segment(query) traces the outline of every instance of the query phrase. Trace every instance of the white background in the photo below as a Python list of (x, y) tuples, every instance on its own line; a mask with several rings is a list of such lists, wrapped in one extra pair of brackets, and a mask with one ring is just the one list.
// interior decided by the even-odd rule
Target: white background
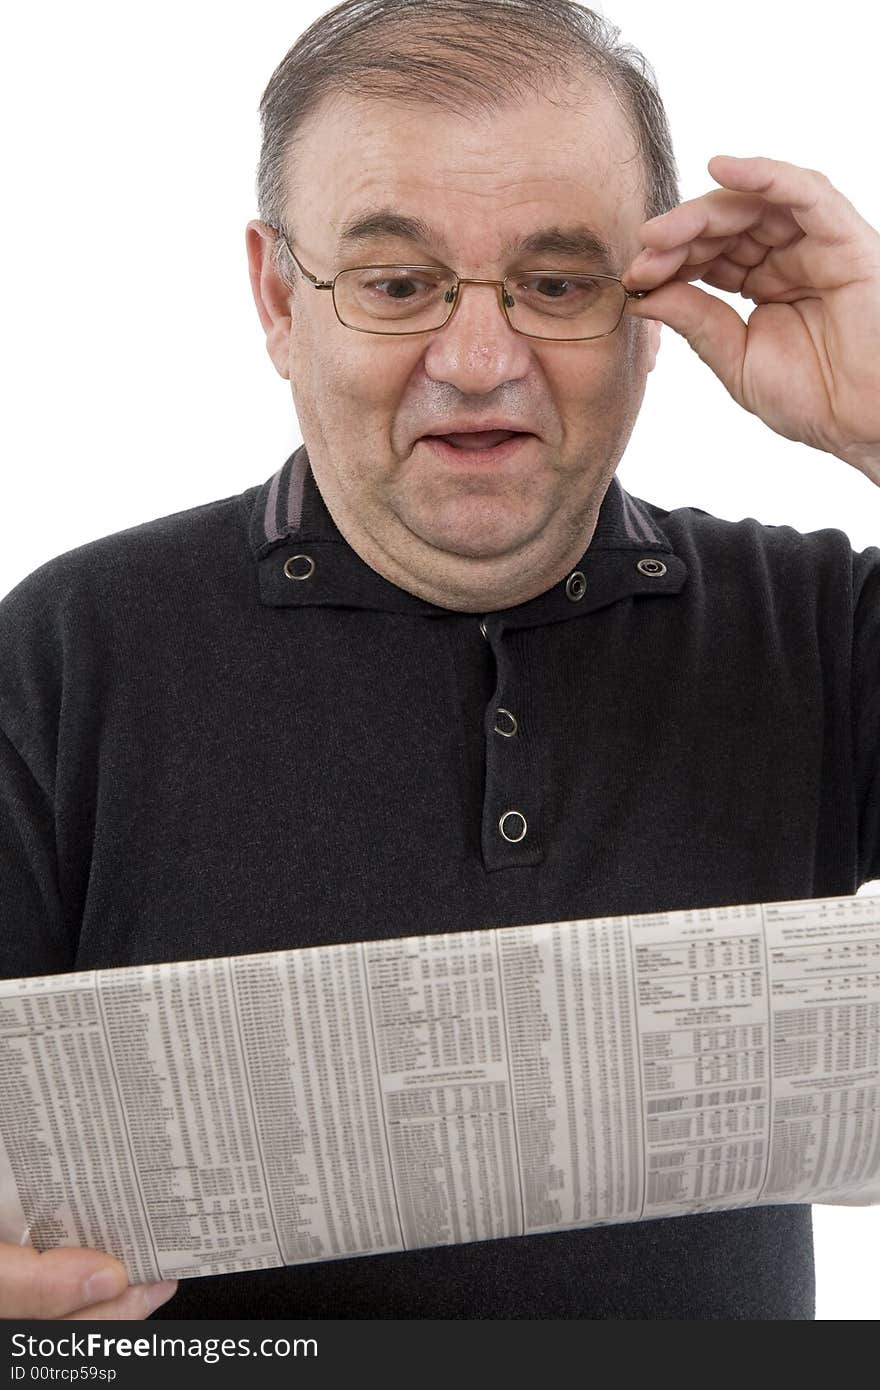
[[(7, 9), (0, 69), (0, 127), (4, 131), (2, 249), (0, 595), (47, 559), (94, 538), (243, 490), (268, 478), (301, 440), (288, 388), (269, 361), (248, 280), (243, 229), (257, 212), (254, 184), (259, 145), (258, 101), (270, 74), (303, 29), (330, 5), (269, 0), (226, 6), (202, 0), (154, 0), (150, 6), (46, 0)], [(604, 10), (653, 65), (668, 112), (686, 200), (716, 187), (705, 166), (713, 154), (763, 155), (822, 170), (874, 226), (880, 226), (876, 99), (877, 22), (861, 0), (792, 5), (740, 0), (734, 12), (695, 0), (610, 0)], [(731, 520), (747, 516), (804, 530), (841, 527), (857, 549), (880, 542), (880, 490), (840, 461), (778, 437), (737, 405), (684, 341), (664, 327), (661, 354), (619, 476), (628, 490), (668, 508), (690, 504)], [(819, 1317), (874, 1320), (880, 1316), (880, 1209), (815, 1209)]]

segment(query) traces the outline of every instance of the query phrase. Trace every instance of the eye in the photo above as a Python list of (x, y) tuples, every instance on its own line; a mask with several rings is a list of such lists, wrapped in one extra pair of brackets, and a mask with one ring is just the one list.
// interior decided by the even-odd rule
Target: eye
[(552, 301), (566, 300), (584, 302), (602, 292), (602, 282), (586, 276), (555, 276), (539, 273), (520, 277), (516, 287), (527, 295)]
[(377, 273), (362, 279), (360, 288), (382, 298), (399, 301), (418, 297), (420, 293), (427, 293), (436, 289), (439, 283), (438, 277), (423, 273), (416, 275), (411, 272), (386, 272), (382, 274)]
[(565, 296), (566, 290), (570, 290), (572, 281), (568, 280), (547, 277), (543, 277), (540, 281), (532, 281), (531, 288), (551, 298), (561, 298)]

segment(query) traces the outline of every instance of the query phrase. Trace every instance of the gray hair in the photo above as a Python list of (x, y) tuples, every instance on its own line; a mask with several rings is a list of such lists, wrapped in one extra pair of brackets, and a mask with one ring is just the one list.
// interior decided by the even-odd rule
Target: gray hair
[[(645, 221), (680, 203), (678, 176), (667, 117), (651, 67), (636, 48), (619, 42), (620, 29), (574, 0), (345, 0), (317, 18), (300, 36), (272, 74), (261, 99), (262, 142), (256, 184), (260, 220), (284, 228), (291, 169), (305, 122), (329, 96), (344, 93), (360, 98), (381, 98), (415, 106), (429, 104), (463, 115), (498, 112), (505, 104), (559, 88), (561, 78), (577, 83), (587, 75), (605, 80), (635, 135), (645, 175)], [(289, 281), (294, 267), (279, 236), (273, 250), (275, 268)], [(563, 104), (577, 106), (575, 91)]]

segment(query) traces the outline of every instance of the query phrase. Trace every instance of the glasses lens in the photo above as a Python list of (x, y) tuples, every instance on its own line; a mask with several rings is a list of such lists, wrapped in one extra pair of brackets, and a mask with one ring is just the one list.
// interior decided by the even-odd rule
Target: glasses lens
[[(408, 333), (433, 330), (444, 325), (453, 310), (455, 278), (451, 273), (424, 267), (400, 266), (376, 266), (348, 269), (337, 276), (334, 293), (337, 312), (342, 322), (352, 328), (381, 333)], [(558, 340), (597, 337), (612, 332), (620, 321), (627, 296), (619, 281), (609, 277), (567, 274), (555, 271), (536, 271), (509, 277), (507, 306), (510, 322), (517, 331), (532, 336)]]
[(615, 329), (621, 317), (626, 298), (625, 291), (619, 281), (608, 277), (571, 275), (550, 271), (510, 276), (507, 287), (514, 304), (507, 303), (511, 325), (523, 334), (558, 339), (576, 339), (604, 335)]
[(335, 285), (335, 301), (338, 316), (347, 326), (373, 332), (403, 333), (429, 330), (442, 326), (452, 311), (455, 277), (449, 273), (421, 267), (395, 266), (377, 266), (350, 269), (338, 274)]

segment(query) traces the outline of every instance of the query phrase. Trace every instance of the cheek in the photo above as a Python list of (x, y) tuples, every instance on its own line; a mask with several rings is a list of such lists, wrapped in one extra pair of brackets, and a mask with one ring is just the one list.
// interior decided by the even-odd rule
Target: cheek
[(329, 427), (332, 421), (340, 432), (371, 429), (375, 422), (373, 418), (393, 408), (405, 387), (409, 368), (395, 361), (394, 355), (372, 347), (367, 337), (341, 327), (336, 334), (321, 324), (320, 331), (304, 329), (292, 338), (291, 359), (291, 380), (301, 395), (307, 396), (312, 410), (325, 416)]
[(576, 450), (588, 442), (591, 449), (605, 452), (616, 449), (620, 439), (631, 431), (643, 396), (646, 378), (640, 341), (631, 334), (624, 335), (622, 325), (613, 342), (609, 341), (600, 352), (592, 350), (577, 363), (569, 365), (563, 378), (556, 378), (561, 395), (558, 399)]
[(605, 389), (609, 398), (627, 402), (639, 387), (645, 374), (643, 366), (645, 337), (642, 324), (634, 320), (624, 320), (613, 339), (613, 350), (607, 360), (603, 374)]
[(413, 364), (396, 361), (371, 347), (330, 338), (321, 325), (321, 332), (303, 328), (291, 339), (290, 382), (294, 408), (316, 472), (326, 484), (330, 472), (343, 487), (360, 495), (382, 486), (394, 474), (399, 462), (395, 444), (394, 426)]
[(564, 373), (557, 378), (563, 410), (571, 417), (578, 418), (591, 430), (595, 430), (625, 396), (631, 379), (632, 369), (630, 354), (621, 350), (622, 345), (615, 342), (613, 350), (608, 346), (599, 351), (593, 348), (584, 353), (579, 361), (568, 364)]
[(621, 354), (621, 369), (628, 371), (631, 376), (647, 375), (647, 366), (651, 348), (653, 328), (650, 321), (625, 316), (619, 330)]

